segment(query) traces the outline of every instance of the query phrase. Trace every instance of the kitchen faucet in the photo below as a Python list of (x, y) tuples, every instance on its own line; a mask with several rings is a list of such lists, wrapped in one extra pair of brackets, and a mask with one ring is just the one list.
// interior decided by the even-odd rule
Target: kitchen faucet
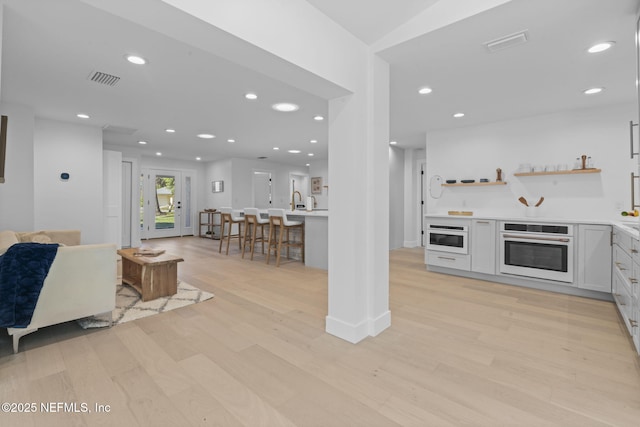
[(317, 201), (315, 197), (316, 196), (311, 195), (311, 197), (313, 200), (313, 208), (316, 208), (317, 206)]
[(295, 209), (295, 194), (297, 193), (299, 197), (300, 202), (302, 202), (302, 196), (300, 192), (296, 190), (292, 192), (291, 205), (291, 210), (294, 211)]

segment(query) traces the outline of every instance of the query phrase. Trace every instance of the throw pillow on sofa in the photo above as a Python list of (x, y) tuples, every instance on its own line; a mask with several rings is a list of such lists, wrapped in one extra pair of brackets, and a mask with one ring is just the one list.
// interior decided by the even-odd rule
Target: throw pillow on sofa
[(14, 244), (19, 243), (19, 241), (15, 232), (9, 230), (0, 232), (0, 255), (2, 255), (6, 252), (8, 248)]

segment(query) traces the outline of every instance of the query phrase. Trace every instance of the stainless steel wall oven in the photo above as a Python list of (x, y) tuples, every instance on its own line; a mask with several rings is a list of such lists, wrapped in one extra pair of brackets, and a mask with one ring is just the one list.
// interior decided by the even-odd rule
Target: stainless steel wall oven
[(500, 273), (517, 275), (572, 283), (574, 279), (574, 270), (573, 261), (574, 257), (573, 226), (560, 224), (522, 223), (502, 222), (500, 236)]

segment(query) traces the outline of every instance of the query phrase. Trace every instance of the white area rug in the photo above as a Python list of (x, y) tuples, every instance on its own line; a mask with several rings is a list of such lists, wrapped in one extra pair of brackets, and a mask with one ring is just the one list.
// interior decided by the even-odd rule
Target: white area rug
[[(184, 282), (178, 283), (178, 290), (176, 294), (170, 297), (161, 297), (157, 299), (145, 302), (141, 301), (140, 296), (137, 291), (126, 285), (117, 285), (116, 296), (116, 308), (112, 313), (113, 325), (138, 319), (204, 301), (213, 298), (213, 294), (201, 290)], [(109, 320), (102, 316), (93, 316), (77, 320), (80, 326), (85, 329), (103, 327), (109, 326)]]

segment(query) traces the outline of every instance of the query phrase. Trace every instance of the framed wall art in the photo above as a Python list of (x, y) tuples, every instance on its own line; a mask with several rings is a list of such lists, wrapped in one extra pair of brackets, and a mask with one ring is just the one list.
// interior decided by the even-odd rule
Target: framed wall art
[(212, 191), (213, 193), (222, 192), (224, 191), (224, 181), (212, 181)]
[(322, 177), (312, 177), (311, 180), (311, 193), (314, 194), (321, 194), (322, 192)]

